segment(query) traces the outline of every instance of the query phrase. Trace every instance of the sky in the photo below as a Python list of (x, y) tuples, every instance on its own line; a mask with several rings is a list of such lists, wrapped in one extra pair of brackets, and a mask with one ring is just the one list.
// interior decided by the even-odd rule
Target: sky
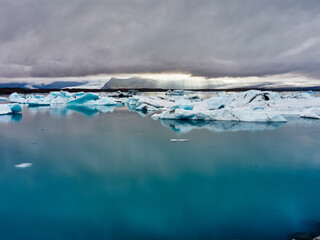
[(46, 81), (78, 79), (101, 80), (101, 76), (142, 76), (148, 74), (157, 74), (165, 80), (171, 75), (173, 80), (177, 75), (192, 82), (210, 81), (218, 83), (222, 81), (236, 82), (239, 86), (254, 82), (258, 85), (276, 82), (280, 85), (320, 85), (320, 0), (314, 0), (192, 0), (54, 0), (0, 0), (0, 82), (21, 81)]

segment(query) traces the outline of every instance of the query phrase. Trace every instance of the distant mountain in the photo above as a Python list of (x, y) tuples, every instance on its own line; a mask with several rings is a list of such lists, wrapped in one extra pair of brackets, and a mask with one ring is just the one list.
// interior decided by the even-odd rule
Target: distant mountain
[(73, 81), (57, 81), (47, 84), (32, 84), (33, 89), (34, 88), (45, 89), (60, 89), (70, 87), (75, 87), (83, 85), (88, 83), (88, 81), (79, 82)]
[(152, 79), (148, 79), (139, 77), (123, 78), (117, 78), (113, 77), (100, 89), (152, 89), (161, 88), (166, 89), (175, 88), (173, 89), (179, 88), (183, 88), (184, 84), (180, 81), (168, 82), (170, 81), (161, 81)]
[(118, 89), (122, 88), (126, 89), (145, 88), (156, 88), (159, 86), (158, 85), (155, 80), (147, 79), (139, 77), (135, 77), (127, 78), (125, 79), (112, 77), (102, 88), (103, 89)]
[(27, 88), (26, 86), (29, 84), (24, 82), (22, 83), (12, 82), (14, 83), (0, 83), (0, 88)]
[(56, 81), (51, 83), (45, 84), (34, 84), (25, 82), (19, 83), (15, 82), (9, 83), (0, 83), (0, 88), (27, 88), (46, 89), (60, 89), (70, 87), (75, 87), (83, 85), (89, 82), (87, 81), (80, 82), (72, 81)]

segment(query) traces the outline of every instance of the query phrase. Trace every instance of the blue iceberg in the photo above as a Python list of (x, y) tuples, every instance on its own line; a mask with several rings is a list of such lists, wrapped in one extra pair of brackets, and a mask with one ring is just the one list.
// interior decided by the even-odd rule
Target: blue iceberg
[(69, 105), (81, 105), (93, 100), (98, 100), (99, 98), (99, 96), (95, 94), (91, 93), (87, 93), (82, 96), (75, 99), (71, 100), (68, 102), (66, 103)]

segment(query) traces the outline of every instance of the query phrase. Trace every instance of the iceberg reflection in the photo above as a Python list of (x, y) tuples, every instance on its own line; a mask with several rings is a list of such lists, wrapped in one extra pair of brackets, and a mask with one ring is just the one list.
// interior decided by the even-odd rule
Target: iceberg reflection
[(85, 114), (87, 116), (92, 116), (98, 113), (100, 112), (98, 111), (96, 107), (92, 107), (77, 105), (68, 105), (67, 108), (68, 109), (78, 112)]
[(208, 129), (209, 131), (220, 132), (231, 131), (229, 132), (246, 131), (259, 131), (272, 130), (282, 126), (285, 123), (278, 123), (272, 122), (268, 123), (248, 122), (223, 121), (195, 121), (175, 120), (161, 120), (161, 124), (169, 128), (174, 132), (185, 133), (189, 132), (194, 129)]
[(114, 106), (92, 106), (74, 105), (68, 105), (66, 108), (70, 110), (78, 112), (83, 114), (87, 116), (91, 116), (95, 115), (100, 112), (105, 113), (109, 112), (113, 112), (115, 108)]
[(20, 122), (22, 118), (22, 114), (18, 113), (13, 113), (15, 114), (5, 115), (0, 115), (0, 122), (3, 123), (16, 122)]

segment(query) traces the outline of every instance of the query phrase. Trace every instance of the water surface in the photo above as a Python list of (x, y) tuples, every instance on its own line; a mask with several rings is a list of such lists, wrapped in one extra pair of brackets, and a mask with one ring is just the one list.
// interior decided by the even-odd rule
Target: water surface
[[(157, 121), (120, 107), (113, 108), (75, 109), (42, 107), (36, 108), (24, 108), (22, 115), (0, 116), (0, 239), (192, 239), (241, 239), (245, 240), (264, 239), (287, 239), (288, 234), (303, 231), (319, 235), (320, 209), (320, 147), (320, 120), (298, 120), (279, 125), (244, 123), (216, 122), (208, 124), (191, 122)], [(20, 163), (33, 163), (28, 168), (15, 168)], [(170, 142), (174, 138), (190, 139), (188, 142)]]

